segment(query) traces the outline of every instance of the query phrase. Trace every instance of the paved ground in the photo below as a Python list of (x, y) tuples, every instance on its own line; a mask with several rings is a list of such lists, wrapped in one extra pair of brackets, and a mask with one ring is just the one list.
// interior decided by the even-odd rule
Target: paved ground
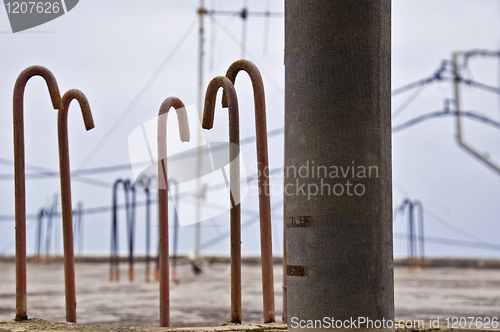
[[(408, 272), (404, 267), (395, 267), (395, 284), (396, 318), (404, 320), (422, 319), (427, 323), (430, 318), (440, 317), (440, 322), (444, 323), (446, 318), (477, 317), (500, 317), (500, 269), (456, 268), (430, 268), (425, 271)], [(147, 285), (144, 281), (144, 263), (136, 263), (136, 280), (132, 284), (126, 280), (126, 264), (121, 264), (122, 280), (118, 283), (110, 283), (108, 279), (109, 265), (94, 263), (77, 264), (77, 310), (79, 323), (112, 327), (135, 326), (158, 326), (158, 285), (155, 281)], [(228, 264), (215, 263), (205, 268), (205, 273), (194, 276), (189, 265), (181, 266), (178, 274), (181, 281), (179, 285), (171, 284), (171, 318), (172, 326), (210, 326), (223, 324), (230, 319), (230, 270)], [(36, 317), (56, 322), (64, 322), (64, 289), (62, 264), (54, 263), (50, 265), (28, 265), (28, 313), (30, 317)], [(242, 315), (244, 323), (262, 323), (261, 273), (259, 265), (243, 265), (242, 290), (243, 310)], [(15, 279), (14, 264), (10, 262), (0, 262), (0, 321), (11, 321), (15, 314)], [(276, 319), (281, 323), (282, 300), (282, 265), (275, 265)]]
[(440, 322), (447, 318), (476, 317), (487, 317), (500, 319), (500, 269), (454, 268), (429, 268), (425, 271), (418, 271), (410, 272), (402, 267), (396, 267), (395, 272), (395, 306), (397, 319), (422, 319), (428, 321), (430, 317), (436, 318), (441, 317)]
[[(89, 264), (76, 264), (77, 308), (78, 323), (111, 326), (159, 326), (158, 308), (159, 298), (157, 282), (145, 283), (144, 263), (136, 263), (135, 281), (131, 283), (127, 280), (128, 268), (126, 264), (121, 263), (121, 282), (109, 283), (109, 264)], [(171, 326), (203, 326), (220, 325), (230, 320), (230, 268), (228, 264), (215, 263), (206, 266), (202, 274), (194, 276), (190, 265), (180, 265), (178, 272), (180, 283), (170, 285)], [(64, 299), (64, 277), (62, 264), (54, 264), (48, 265), (38, 265), (28, 264), (28, 316), (58, 322), (65, 322)], [(261, 272), (259, 265), (242, 266), (242, 318), (245, 323), (259, 323), (263, 322), (262, 313)], [(0, 263), (0, 321), (12, 320), (15, 315), (15, 271), (13, 263)], [(282, 266), (275, 265), (276, 318), (281, 322), (282, 302)]]

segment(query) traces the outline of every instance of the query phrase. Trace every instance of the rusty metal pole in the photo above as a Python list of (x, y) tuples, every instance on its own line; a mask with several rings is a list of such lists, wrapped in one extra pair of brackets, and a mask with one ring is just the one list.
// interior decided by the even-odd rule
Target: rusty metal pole
[(36, 249), (35, 257), (34, 262), (36, 264), (40, 264), (41, 262), (41, 245), (42, 237), (41, 237), (43, 229), (43, 222), (45, 211), (43, 208), (39, 210), (37, 222), (35, 249)]
[(69, 106), (72, 100), (76, 99), (80, 105), (86, 130), (91, 130), (94, 126), (92, 115), (88, 101), (85, 95), (79, 90), (73, 89), (66, 92), (62, 98), (62, 107), (58, 112), (58, 132), (59, 154), (60, 173), (61, 195), (63, 234), (64, 256), (65, 286), (66, 290), (66, 321), (76, 323), (76, 289), (75, 285), (74, 252), (73, 225), (72, 214), (70, 164), (69, 156), (68, 133), (67, 121)]
[(188, 120), (185, 107), (181, 100), (175, 97), (170, 97), (165, 99), (160, 108), (158, 116), (158, 188), (159, 222), (159, 272), (160, 294), (160, 326), (169, 327), (170, 321), (169, 283), (169, 252), (168, 229), (168, 187), (167, 164), (167, 145), (166, 124), (168, 112), (171, 107), (175, 108), (177, 113), (179, 128), (180, 138), (182, 142), (189, 141), (190, 137)]
[(178, 182), (174, 179), (168, 180), (169, 185), (169, 189), (171, 189), (171, 184), (176, 187), (176, 194), (172, 196), (172, 191), (170, 190), (170, 194), (174, 201), (174, 231), (173, 239), (172, 272), (172, 282), (178, 285), (179, 281), (177, 275), (177, 263), (178, 259), (177, 255), (178, 243), (178, 227), (179, 229), (178, 210), (179, 206), (178, 204), (179, 194), (177, 186), (178, 186)]
[[(282, 280), (283, 296), (282, 323), (287, 324), (287, 283), (287, 266), (286, 233), (286, 194), (284, 191), (283, 196), (283, 263), (282, 261), (283, 275)], [(284, 177), (283, 182), (283, 188), (286, 188), (286, 177)], [(283, 172), (285, 172), (285, 166), (286, 154), (284, 157)]]
[(16, 313), (15, 320), (19, 321), (28, 319), (27, 311), (26, 264), (26, 226), (25, 183), (24, 114), (24, 106), (23, 102), (25, 87), (30, 78), (37, 75), (43, 77), (46, 81), (51, 98), (52, 104), (54, 109), (61, 109), (61, 97), (56, 80), (52, 73), (46, 68), (39, 66), (32, 66), (24, 70), (19, 76), (16, 81), (13, 94), (13, 110), (14, 144), (15, 184), (15, 213), (16, 235)]
[(83, 216), (84, 213), (83, 208), (83, 204), (84, 203), (80, 202), (77, 204), (78, 224), (78, 257), (77, 261), (80, 263), (83, 263), (83, 255), (84, 237)]
[(409, 226), (408, 224), (409, 230), (409, 246), (410, 256), (409, 260), (408, 265), (409, 270), (413, 270), (415, 267), (416, 256), (415, 239), (415, 228), (413, 216), (413, 208), (414, 206), (412, 202), (409, 202), (409, 210), (408, 214), (409, 220)]
[[(285, 172), (288, 310), (288, 328), (293, 331), (305, 330), (297, 322), (304, 320), (315, 322), (333, 316), (336, 322), (343, 322), (341, 330), (390, 331), (395, 329), (382, 321), (394, 323), (391, 133), (391, 0), (285, 0), (285, 144), (286, 166)], [(349, 167), (350, 173), (336, 178), (335, 171), (341, 168), (345, 171)], [(359, 323), (353, 327), (351, 320)]]
[(423, 211), (423, 207), (422, 203), (418, 200), (414, 200), (412, 204), (418, 209), (419, 216), (418, 221), (418, 230), (419, 234), (418, 236), (420, 252), (420, 258), (416, 264), (414, 264), (418, 267), (422, 268), (422, 270), (425, 270), (425, 252), (424, 247), (425, 243), (424, 226)]
[(407, 269), (412, 271), (413, 265), (413, 218), (412, 220), (413, 212), (413, 204), (410, 199), (406, 198), (403, 202), (397, 212), (402, 211), (403, 215), (407, 205), (408, 207), (408, 221), (407, 230), (408, 234), (407, 247), (408, 245), (407, 254)]
[(150, 256), (149, 252), (150, 248), (150, 194), (149, 190), (151, 179), (147, 177), (143, 177), (139, 180), (144, 187), (144, 192), (146, 196), (146, 208), (145, 206), (146, 212), (146, 242), (145, 271), (145, 275), (146, 273), (145, 279), (146, 283), (150, 283)]
[[(252, 83), (254, 95), (256, 131), (256, 143), (258, 170), (259, 204), (260, 226), (261, 246), (263, 301), (263, 309), (264, 323), (275, 323), (275, 317), (274, 286), (273, 273), (272, 238), (269, 178), (268, 153), (265, 98), (265, 94), (263, 82), (261, 75), (255, 64), (248, 60), (237, 60), (227, 70), (226, 76), (234, 84), (238, 73), (243, 70), (250, 76)], [(222, 106), (227, 108), (227, 96), (223, 93)]]
[(127, 222), (129, 253), (129, 258), (128, 256), (129, 264), (129, 281), (132, 282), (134, 281), (134, 257), (133, 253), (134, 247), (133, 248), (135, 231), (134, 229), (135, 223), (135, 216), (136, 198), (135, 185), (129, 180), (125, 180), (125, 188), (126, 196), (128, 197), (130, 191), (132, 198), (131, 204), (126, 206), (127, 212)]
[(146, 200), (146, 263), (146, 283), (150, 283), (150, 257), (149, 253), (150, 245), (150, 197), (149, 188), (145, 188)]
[(231, 322), (236, 323), (241, 323), (241, 216), (240, 193), (239, 134), (239, 116), (237, 96), (234, 86), (227, 77), (219, 76), (212, 79), (207, 88), (205, 99), (202, 127), (210, 130), (213, 126), (216, 98), (219, 88), (223, 88), (228, 97), (229, 119), (230, 160), (230, 168), (231, 208), (230, 212), (231, 254)]
[(117, 195), (118, 185), (122, 184), (124, 188), (125, 194), (125, 202), (127, 218), (128, 221), (128, 206), (129, 208), (128, 194), (126, 190), (126, 182), (121, 179), (117, 179), (113, 185), (113, 209), (112, 220), (111, 243), (110, 266), (110, 281), (114, 280), (119, 281), (120, 277), (119, 262), (119, 258), (118, 254), (119, 250), (118, 241), (118, 208)]

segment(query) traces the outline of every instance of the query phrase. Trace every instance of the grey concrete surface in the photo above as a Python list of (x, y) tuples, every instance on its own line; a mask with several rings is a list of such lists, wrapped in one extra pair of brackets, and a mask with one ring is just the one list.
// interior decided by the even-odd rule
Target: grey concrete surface
[(391, 125), (391, 0), (318, 0), (312, 1), (290, 0), (285, 2), (285, 192), (288, 322), (294, 315), (318, 319), (334, 313), (339, 320), (353, 317), (369, 317), (374, 320), (394, 320), (392, 205)]
[[(425, 271), (417, 271), (409, 272), (405, 267), (395, 267), (395, 303), (396, 320), (422, 320), (426, 323), (431, 319), (439, 317), (442, 324), (447, 317), (479, 317), (500, 318), (500, 269), (470, 268), (430, 268)], [(76, 265), (77, 298), (78, 323), (111, 327), (158, 326), (158, 283), (154, 282), (147, 285), (144, 281), (144, 266), (141, 262), (136, 265), (136, 281), (131, 283), (124, 279), (127, 275), (126, 264), (121, 264), (122, 280), (118, 283), (110, 283), (108, 279), (109, 265), (104, 263), (85, 263)], [(172, 326), (216, 326), (229, 321), (230, 309), (230, 272), (228, 264), (216, 263), (206, 268), (206, 273), (196, 276), (192, 274), (190, 266), (184, 265), (179, 268), (180, 285), (171, 284), (171, 308)], [(64, 288), (62, 263), (49, 265), (38, 265), (28, 264), (28, 316), (56, 322), (64, 322)], [(242, 283), (243, 287), (243, 319), (245, 323), (262, 323), (261, 273), (259, 264), (243, 265)], [(15, 272), (13, 262), (1, 262), (0, 267), (0, 321), (11, 321), (15, 315)], [(275, 265), (275, 281), (277, 318), (281, 317), (281, 282), (282, 270), (281, 265)]]
[[(157, 282), (145, 283), (144, 264), (139, 263), (135, 265), (135, 282), (128, 282), (128, 265), (121, 264), (121, 279), (119, 283), (109, 283), (109, 265), (104, 263), (98, 264), (85, 264), (76, 264), (77, 315), (78, 323), (111, 326), (159, 326), (159, 286)], [(170, 296), (171, 316), (171, 326), (207, 326), (220, 325), (230, 320), (230, 264), (215, 263), (206, 266), (203, 273), (196, 276), (192, 273), (190, 264), (179, 266), (178, 273), (180, 284), (171, 284)], [(28, 264), (28, 316), (58, 322), (65, 322), (63, 264), (54, 263), (50, 265), (38, 265)], [(242, 273), (242, 322), (263, 323), (262, 308), (261, 274), (259, 265), (243, 266)], [(0, 263), (0, 320), (12, 320), (15, 315), (15, 271), (13, 263)], [(275, 268), (276, 310), (276, 317), (280, 318), (282, 308), (281, 285), (282, 267), (276, 264)]]

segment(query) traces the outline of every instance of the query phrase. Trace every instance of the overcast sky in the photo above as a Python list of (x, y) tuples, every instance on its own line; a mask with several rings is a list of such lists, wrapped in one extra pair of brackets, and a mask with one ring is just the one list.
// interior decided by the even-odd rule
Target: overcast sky
[[(6, 160), (13, 160), (12, 129), (12, 89), (17, 76), (26, 67), (37, 64), (47, 67), (54, 73), (62, 93), (74, 87), (82, 90), (89, 99), (96, 128), (86, 133), (77, 103), (72, 104), (69, 114), (70, 155), (72, 170), (130, 163), (127, 137), (135, 128), (155, 117), (162, 102), (167, 96), (178, 96), (187, 105), (197, 106), (198, 53), (197, 16), (198, 1), (166, 1), (107, 0), (103, 1), (82, 1), (70, 12), (48, 23), (20, 33), (12, 34), (5, 9), (0, 10), (1, 76), (0, 83), (0, 126), (0, 155), (4, 164), (0, 165), (0, 251), (13, 254), (14, 222), (8, 217), (14, 215), (14, 180), (7, 175), (14, 171)], [(456, 242), (454, 246), (431, 238), (426, 244), (427, 256), (499, 257), (500, 176), (457, 145), (453, 116), (426, 121), (393, 135), (393, 192), (395, 209), (405, 197), (421, 200), (425, 210), (425, 234), (430, 237), (498, 244), (499, 250), (480, 249), (468, 242)], [(394, 89), (432, 75), (444, 59), (451, 59), (452, 52), (476, 49), (500, 50), (500, 3), (495, 0), (393, 0), (392, 33), (392, 85)], [(284, 20), (280, 17), (266, 18), (249, 16), (245, 57), (255, 62), (261, 70), (266, 90), (268, 131), (279, 129), (284, 126)], [(58, 170), (57, 133), (57, 112), (52, 109), (45, 84), (41, 78), (33, 78), (28, 84), (25, 95), (26, 163), (53, 170)], [(224, 75), (229, 64), (241, 57), (241, 19), (235, 15), (206, 18), (205, 50), (203, 84), (205, 88), (212, 76)], [(444, 100), (454, 98), (449, 81), (430, 84), (393, 121), (396, 126), (421, 115), (443, 109)], [(104, 182), (104, 187), (73, 180), (73, 205), (80, 201), (88, 208), (111, 205), (111, 184), (118, 178), (133, 178), (132, 170), (90, 176)], [(111, 212), (84, 216), (85, 252), (105, 254), (109, 251)], [(465, 136), (468, 142), (500, 163), (500, 131), (484, 124), (465, 120)], [(50, 203), (53, 195), (59, 192), (59, 178), (27, 179), (27, 214), (33, 214)], [(500, 122), (500, 96), (468, 87), (462, 89), (464, 107)], [(241, 139), (254, 135), (253, 97), (249, 78), (239, 74), (236, 86), (240, 105)], [(468, 77), (492, 86), (499, 86), (499, 59), (478, 58), (470, 59)], [(282, 179), (271, 177), (271, 184), (277, 188), (272, 198), (274, 253), (282, 255)], [(204, 133), (208, 141), (228, 141), (227, 111), (217, 106), (213, 130)], [(228, 231), (228, 213), (202, 224), (202, 244)], [(399, 214), (395, 221), (394, 256), (406, 256), (406, 215)], [(251, 222), (243, 233), (243, 252), (249, 254), (259, 253), (258, 222)], [(271, 167), (283, 166), (283, 137), (280, 133), (269, 138)], [(243, 222), (256, 220), (258, 202), (250, 184), (250, 193), (243, 202)], [(250, 11), (265, 11), (268, 5), (272, 12), (283, 13), (283, 1), (253, 0), (249, 6)], [(205, 1), (209, 8), (238, 12), (243, 4), (238, 1)], [(137, 208), (137, 252), (144, 252), (144, 210)], [(180, 249), (183, 253), (194, 247), (194, 227), (182, 228)], [(252, 164), (255, 160), (255, 147), (254, 143), (241, 146), (248, 175), (253, 175)], [(229, 238), (203, 249), (202, 253), (229, 253)], [(34, 252), (35, 222), (28, 219), (28, 253)], [(411, 95), (412, 91), (393, 97), (393, 111)], [(125, 252), (124, 212), (121, 216), (121, 251)], [(60, 234), (55, 240), (59, 253), (62, 240)], [(144, 201), (144, 195), (140, 192), (137, 200)], [(36, 170), (27, 168), (27, 174)]]

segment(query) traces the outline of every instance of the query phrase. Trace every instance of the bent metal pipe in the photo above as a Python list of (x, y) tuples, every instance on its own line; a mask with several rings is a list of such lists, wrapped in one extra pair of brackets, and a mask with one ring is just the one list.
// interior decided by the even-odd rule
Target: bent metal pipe
[[(239, 71), (245, 71), (250, 77), (252, 84), (254, 95), (256, 134), (256, 143), (258, 170), (259, 204), (261, 247), (262, 269), (263, 305), (263, 309), (264, 323), (275, 323), (275, 309), (274, 292), (273, 269), (272, 239), (271, 215), (269, 185), (269, 178), (266, 172), (269, 172), (268, 161), (268, 154), (266, 116), (265, 95), (263, 81), (260, 73), (255, 64), (250, 61), (241, 59), (234, 62), (228, 69), (225, 76), (234, 84)], [(222, 102), (222, 107), (228, 107), (227, 96), (224, 92)]]
[(166, 125), (168, 112), (172, 106), (176, 109), (179, 127), (180, 138), (182, 142), (187, 142), (190, 138), (189, 125), (185, 107), (181, 100), (175, 97), (170, 97), (165, 99), (160, 108), (158, 116), (158, 173), (159, 235), (159, 272), (160, 294), (160, 326), (164, 327), (168, 327), (170, 323), (169, 302), (169, 254), (168, 231), (168, 188), (167, 165), (167, 144)]
[(15, 203), (16, 245), (16, 312), (15, 321), (27, 320), (27, 299), (26, 276), (26, 212), (25, 179), (25, 154), (24, 131), (24, 95), (25, 87), (29, 79), (34, 76), (41, 76), (46, 81), (54, 109), (62, 109), (60, 92), (55, 77), (47, 68), (39, 66), (31, 66), (24, 70), (18, 77), (15, 84), (13, 96), (14, 155), (15, 167)]
[(73, 89), (66, 92), (62, 98), (62, 107), (58, 112), (58, 134), (59, 152), (60, 174), (61, 196), (63, 232), (64, 256), (65, 286), (66, 292), (66, 321), (76, 323), (76, 305), (75, 282), (74, 254), (73, 227), (71, 193), (70, 164), (69, 155), (68, 132), (67, 120), (69, 107), (72, 100), (76, 99), (80, 106), (86, 130), (91, 130), (94, 126), (92, 115), (89, 103), (85, 95), (79, 90)]
[(233, 83), (227, 77), (217, 76), (210, 81), (206, 91), (202, 126), (205, 130), (213, 128), (215, 106), (217, 93), (220, 87), (226, 94), (228, 99), (229, 119), (230, 161), (230, 174), (231, 202), (230, 219), (231, 253), (231, 322), (236, 323), (241, 323), (241, 215), (240, 194), (239, 132), (239, 116), (237, 95)]
[[(109, 281), (120, 281), (119, 258), (118, 252), (119, 247), (118, 242), (118, 206), (117, 195), (118, 187), (121, 183), (123, 187), (125, 195), (125, 201), (126, 223), (129, 252), (128, 260), (129, 262), (129, 281), (133, 281), (134, 277), (133, 262), (134, 259), (133, 254), (134, 230), (135, 208), (135, 185), (129, 180), (117, 179), (113, 185), (113, 207), (112, 220), (111, 243), (110, 266), (110, 272)], [(131, 203), (129, 200), (129, 192), (131, 192)]]

